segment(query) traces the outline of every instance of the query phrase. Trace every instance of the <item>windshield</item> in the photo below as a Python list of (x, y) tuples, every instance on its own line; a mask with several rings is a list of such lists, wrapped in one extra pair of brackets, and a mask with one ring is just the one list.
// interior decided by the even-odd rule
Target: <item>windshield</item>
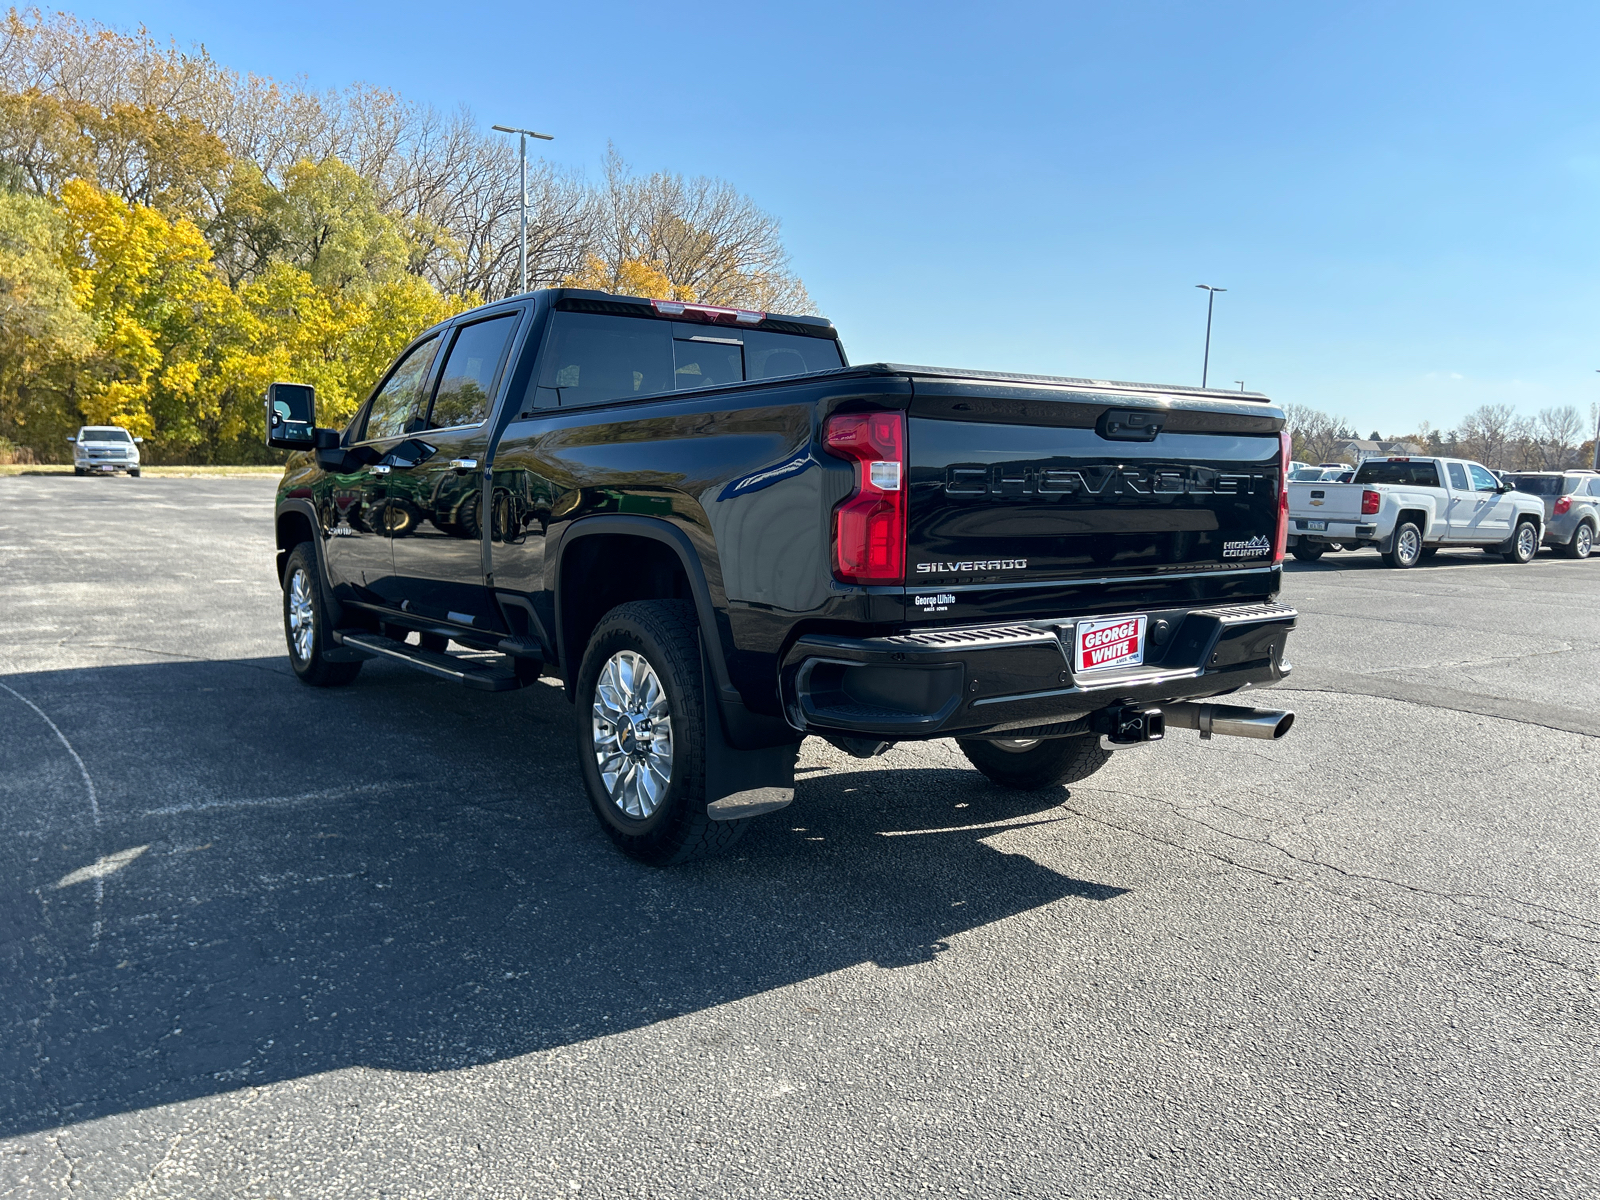
[(113, 442), (126, 443), (131, 441), (130, 435), (122, 428), (113, 428), (85, 427), (80, 432), (79, 441), (88, 441)]
[(1440, 486), (1436, 464), (1431, 461), (1398, 461), (1374, 460), (1362, 464), (1356, 472), (1353, 483), (1406, 484), (1415, 486), (1436, 487)]
[(1539, 496), (1559, 496), (1563, 494), (1563, 480), (1562, 476), (1525, 475), (1523, 476), (1512, 476), (1510, 480), (1516, 490)]

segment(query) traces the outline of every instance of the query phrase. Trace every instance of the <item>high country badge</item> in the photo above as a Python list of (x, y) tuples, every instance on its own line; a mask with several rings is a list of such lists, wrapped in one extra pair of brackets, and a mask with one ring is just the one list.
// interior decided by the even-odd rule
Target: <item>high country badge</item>
[(1247, 558), (1268, 555), (1272, 552), (1272, 545), (1266, 537), (1259, 535), (1248, 540), (1225, 541), (1223, 545), (1223, 558)]

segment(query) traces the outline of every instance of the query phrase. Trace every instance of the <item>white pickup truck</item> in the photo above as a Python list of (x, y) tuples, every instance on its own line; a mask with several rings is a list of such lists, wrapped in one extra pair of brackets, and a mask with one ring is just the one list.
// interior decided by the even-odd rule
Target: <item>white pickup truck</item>
[(1445, 458), (1401, 457), (1364, 461), (1350, 483), (1289, 482), (1288, 548), (1299, 561), (1314, 561), (1332, 546), (1378, 548), (1390, 567), (1407, 568), (1447, 546), (1477, 546), (1519, 564), (1532, 560), (1539, 547), (1545, 515), (1541, 498), (1516, 491), (1479, 463)]

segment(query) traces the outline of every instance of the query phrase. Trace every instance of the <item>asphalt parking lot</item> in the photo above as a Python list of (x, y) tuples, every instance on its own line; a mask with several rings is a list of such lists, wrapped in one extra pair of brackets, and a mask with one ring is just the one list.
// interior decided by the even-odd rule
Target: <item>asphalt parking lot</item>
[(572, 760), (569, 707), (553, 686), (499, 696), (468, 693), (395, 666), (370, 663), (352, 688), (316, 692), (295, 682), (283, 654), (266, 479), (0, 478), (0, 1194), (21, 1197), (595, 1196), (1456, 1197), (1595, 1196), (1600, 1189), (1599, 977), (1600, 561), (1509, 565), (1472, 551), (1396, 573), (1369, 551), (1289, 566), (1284, 599), (1300, 608), (1292, 681), (1273, 695), (1300, 715), (1285, 742), (1200, 741), (1192, 732), (1122, 754), (1085, 784), (1027, 797), (992, 789), (948, 742), (905, 746), (865, 763), (808, 740), (795, 805), (759, 824), (727, 859), (659, 873), (616, 855), (586, 810)]

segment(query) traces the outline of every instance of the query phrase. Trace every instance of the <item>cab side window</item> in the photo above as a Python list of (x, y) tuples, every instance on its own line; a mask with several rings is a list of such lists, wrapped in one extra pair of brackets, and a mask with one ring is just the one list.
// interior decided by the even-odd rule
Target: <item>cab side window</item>
[(538, 381), (540, 406), (553, 404), (568, 407), (673, 391), (674, 371), (671, 327), (666, 321), (564, 311), (553, 314), (553, 327), (544, 353), (542, 372)]
[(487, 419), (492, 402), (495, 384), (521, 313), (508, 313), (461, 327), (455, 332), (452, 344), (444, 362), (428, 421), (430, 429), (477, 425)]
[(404, 435), (422, 409), (423, 389), (440, 340), (435, 336), (415, 346), (399, 360), (371, 400), (364, 429), (357, 441), (372, 441)]
[(1465, 491), (1469, 489), (1466, 473), (1461, 463), (1449, 462), (1447, 466), (1451, 489)]
[(1499, 484), (1495, 477), (1485, 468), (1475, 464), (1467, 464), (1471, 477), (1473, 490), (1480, 492), (1494, 492), (1498, 491)]

